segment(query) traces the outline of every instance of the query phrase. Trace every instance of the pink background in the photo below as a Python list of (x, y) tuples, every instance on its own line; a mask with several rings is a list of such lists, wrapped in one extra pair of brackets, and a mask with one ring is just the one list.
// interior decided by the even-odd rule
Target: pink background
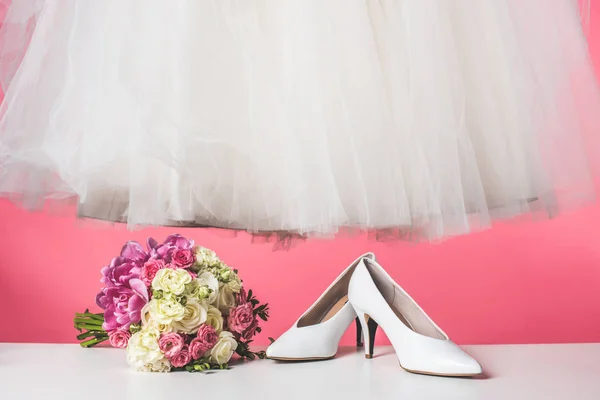
[[(331, 241), (316, 241), (300, 244), (288, 252), (273, 252), (270, 245), (251, 244), (248, 235), (232, 238), (216, 232), (201, 230), (178, 230), (183, 234), (214, 250), (227, 262), (240, 270), (247, 286), (253, 288), (261, 300), (271, 303), (272, 317), (257, 342), (265, 345), (269, 336), (276, 337), (292, 324), (348, 263), (363, 252), (374, 251), (387, 269), (456, 342), (463, 344), (509, 343), (600, 342), (600, 235), (597, 228), (600, 220), (600, 206), (565, 215), (553, 221), (500, 224), (491, 230), (451, 240), (441, 244), (380, 244), (361, 238), (342, 238)], [(131, 232), (122, 227), (77, 221), (68, 215), (60, 216), (26, 212), (0, 199), (0, 342), (73, 342), (76, 334), (71, 322), (73, 313), (94, 305), (95, 295), (99, 288), (99, 269), (115, 255), (126, 240), (144, 241), (150, 235), (163, 240), (173, 229), (153, 229)], [(600, 67), (600, 2), (593, 8), (591, 42), (596, 65)], [(348, 345), (354, 332), (349, 332), (344, 340)], [(387, 339), (381, 334), (379, 339), (382, 343)]]

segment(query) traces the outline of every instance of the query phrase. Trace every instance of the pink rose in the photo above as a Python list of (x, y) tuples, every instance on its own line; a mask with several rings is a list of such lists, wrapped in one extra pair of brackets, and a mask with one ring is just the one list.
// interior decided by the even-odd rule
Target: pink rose
[(187, 268), (191, 266), (194, 262), (194, 256), (191, 249), (173, 249), (171, 256), (171, 262), (175, 265), (180, 268)]
[(214, 347), (218, 340), (218, 335), (215, 330), (213, 326), (205, 324), (200, 326), (196, 336), (190, 344), (190, 350), (193, 358), (197, 359), (201, 358), (204, 353)]
[(228, 326), (231, 331), (236, 332), (241, 334), (250, 327), (254, 320), (253, 307), (251, 303), (247, 303), (231, 309), (228, 319)]
[(108, 332), (110, 345), (116, 348), (126, 348), (131, 335), (129, 331), (120, 329), (119, 329)]
[(191, 356), (194, 360), (198, 360), (199, 359), (209, 350), (203, 342), (197, 338), (194, 338), (191, 342), (189, 346), (189, 348)]
[(241, 336), (246, 340), (249, 340), (256, 334), (259, 327), (258, 320), (255, 318), (251, 325), (243, 332)]
[(243, 304), (247, 302), (248, 301), (247, 296), (247, 294), (244, 288), (241, 288), (239, 293), (237, 294), (236, 299), (236, 304)]
[(165, 268), (166, 266), (163, 260), (156, 259), (152, 259), (147, 261), (142, 268), (140, 277), (147, 286), (151, 286), (153, 280), (157, 272), (161, 269)]
[(186, 366), (191, 361), (192, 357), (191, 357), (189, 349), (187, 345), (184, 345), (181, 349), (177, 355), (170, 359), (172, 366), (178, 368)]
[(178, 334), (170, 332), (162, 334), (158, 342), (160, 349), (167, 358), (171, 359), (177, 356), (181, 351), (184, 346), (184, 338)]

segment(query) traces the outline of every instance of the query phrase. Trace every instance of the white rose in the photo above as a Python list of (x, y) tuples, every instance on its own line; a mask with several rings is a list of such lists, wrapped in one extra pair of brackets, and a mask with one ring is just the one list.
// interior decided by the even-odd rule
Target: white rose
[(185, 269), (177, 269), (163, 268), (157, 272), (152, 282), (152, 288), (155, 290), (159, 290), (176, 295), (180, 295), (184, 293), (185, 289), (185, 285), (192, 281), (191, 275)]
[(147, 303), (146, 303), (142, 309), (141, 312), (141, 324), (142, 328), (146, 327), (149, 324), (150, 320), (150, 313), (151, 301)]
[(175, 321), (179, 321), (184, 318), (185, 308), (177, 300), (171, 297), (164, 297), (166, 298), (152, 299), (149, 303), (149, 314), (150, 318), (149, 322), (168, 325), (172, 324)]
[(141, 362), (130, 362), (130, 366), (135, 370), (139, 372), (170, 372), (171, 368), (171, 364), (167, 358), (163, 358), (153, 363), (147, 363), (145, 364)]
[(130, 366), (135, 370), (139, 372), (170, 372), (171, 369), (171, 365), (168, 359), (164, 358), (153, 363), (144, 364), (140, 362), (130, 363)]
[(219, 292), (219, 283), (216, 277), (212, 273), (208, 272), (204, 272), (196, 278), (200, 286), (207, 286), (212, 291), (208, 297), (208, 303), (213, 304), (216, 300), (218, 296)]
[(212, 306), (208, 306), (208, 310), (207, 315), (206, 324), (209, 325), (213, 326), (217, 333), (221, 332), (223, 328), (223, 319), (222, 314), (216, 307)]
[(240, 292), (242, 287), (242, 283), (240, 279), (237, 275), (238, 274), (232, 274), (230, 279), (227, 285), (234, 293), (238, 293)]
[(196, 299), (200, 301), (209, 299), (211, 295), (211, 291), (209, 287), (201, 282), (197, 279), (194, 279), (190, 284), (186, 285), (186, 295), (188, 298), (192, 298)]
[(224, 265), (222, 265), (224, 266), (220, 269), (219, 274), (221, 281), (226, 282), (228, 282), (234, 274), (232, 270), (228, 266)]
[(170, 372), (171, 368), (171, 365), (168, 359), (165, 357), (152, 364), (151, 363), (150, 369), (151, 367), (151, 372)]
[(157, 330), (162, 333), (174, 332), (172, 324), (162, 324), (152, 320), (150, 316), (150, 312), (151, 302), (149, 302), (142, 308), (141, 313), (141, 317), (142, 327), (151, 327)]
[(206, 266), (207, 267), (211, 267), (217, 265), (220, 261), (215, 252), (209, 249), (201, 247), (197, 247), (195, 253), (196, 263), (202, 267)]
[(192, 334), (197, 332), (200, 325), (207, 320), (207, 311), (204, 305), (203, 305), (198, 301), (194, 299), (188, 299), (186, 304), (184, 307), (184, 317), (179, 321), (174, 321), (173, 326), (176, 331), (188, 334)]
[(238, 344), (234, 338), (232, 332), (224, 331), (220, 333), (218, 342), (211, 351), (210, 358), (213, 363), (220, 364), (224, 364), (228, 362), (231, 358), (237, 348)]
[(158, 341), (160, 334), (159, 330), (148, 327), (136, 333), (130, 338), (127, 349), (127, 361), (129, 365), (138, 371), (145, 372), (165, 372), (170, 370), (170, 365), (159, 348)]
[(216, 303), (216, 307), (220, 310), (223, 315), (228, 315), (231, 308), (236, 306), (236, 300), (235, 295), (229, 286), (224, 284), (221, 284), (218, 295)]

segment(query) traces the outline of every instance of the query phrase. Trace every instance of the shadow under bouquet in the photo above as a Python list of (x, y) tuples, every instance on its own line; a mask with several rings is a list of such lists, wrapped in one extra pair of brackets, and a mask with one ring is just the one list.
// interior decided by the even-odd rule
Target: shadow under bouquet
[(180, 235), (171, 235), (162, 244), (149, 237), (146, 250), (138, 242), (128, 242), (122, 249), (120, 256), (114, 258), (109, 265), (103, 268), (101, 281), (104, 286), (96, 298), (97, 305), (103, 309), (104, 313), (96, 314), (87, 311), (75, 315), (75, 326), (81, 333), (78, 337), (83, 347), (91, 347), (108, 340), (112, 347), (127, 348), (127, 360), (130, 366), (139, 371), (163, 372), (176, 371), (202, 372), (212, 369), (226, 369), (234, 353), (245, 359), (265, 358), (265, 352), (252, 352), (249, 347), (253, 337), (261, 331), (259, 320), (267, 321), (269, 310), (267, 304), (261, 304), (254, 296), (251, 290), (246, 291), (237, 271), (221, 261), (213, 251), (200, 246)]

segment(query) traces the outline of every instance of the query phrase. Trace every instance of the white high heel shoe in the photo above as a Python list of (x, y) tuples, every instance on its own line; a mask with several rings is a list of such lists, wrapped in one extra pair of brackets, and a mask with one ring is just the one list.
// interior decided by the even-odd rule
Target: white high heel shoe
[[(348, 301), (348, 286), (353, 272), (357, 265), (364, 259), (375, 260), (374, 253), (367, 253), (357, 259), (341, 273), (338, 277), (319, 298), (297, 321), (293, 326), (268, 347), (266, 352), (267, 358), (282, 361), (326, 360), (335, 357), (341, 337), (352, 322), (357, 319), (353, 308)], [(357, 345), (362, 346), (361, 324), (357, 320)]]
[(384, 270), (375, 260), (365, 259), (355, 269), (349, 285), (349, 299), (361, 323), (364, 337), (366, 358), (372, 358), (375, 335), (378, 325), (383, 329), (392, 344), (402, 368), (410, 372), (429, 375), (467, 377), (482, 374), (482, 368), (478, 362), (450, 340), (446, 334), (436, 325), (418, 305)]

